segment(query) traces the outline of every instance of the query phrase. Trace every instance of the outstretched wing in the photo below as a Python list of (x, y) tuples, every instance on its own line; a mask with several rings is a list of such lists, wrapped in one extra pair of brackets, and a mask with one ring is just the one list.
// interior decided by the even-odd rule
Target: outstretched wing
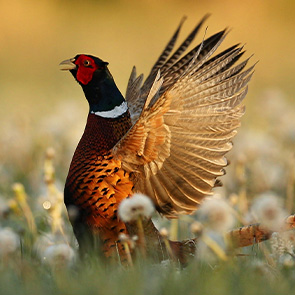
[[(245, 69), (248, 59), (236, 65), (243, 53), (243, 48), (235, 45), (212, 57), (213, 54), (226, 36), (226, 29), (208, 38), (185, 55), (180, 57), (194, 37), (206, 16), (176, 51), (170, 56), (179, 28), (152, 69), (151, 73), (142, 87), (142, 75), (135, 79), (135, 71), (129, 83), (127, 94), (129, 98), (128, 102), (135, 119), (134, 125), (114, 148), (113, 153), (121, 159), (123, 167), (129, 172), (133, 172), (135, 185), (134, 190), (144, 192), (153, 199), (159, 212), (169, 217), (175, 217), (179, 214), (189, 214), (195, 211), (198, 205), (203, 198), (211, 193), (212, 189), (216, 184), (216, 178), (224, 174), (223, 168), (228, 164), (224, 156), (232, 147), (231, 140), (240, 124), (240, 119), (244, 112), (244, 107), (241, 103), (247, 92), (247, 85), (252, 75), (254, 66)], [(137, 103), (140, 109), (136, 112), (131, 102)], [(130, 100), (132, 87), (134, 96)]]
[[(125, 97), (128, 104), (129, 109), (131, 116), (132, 122), (136, 121), (140, 115), (148, 95), (151, 87), (159, 70), (162, 72), (174, 64), (185, 51), (192, 42), (198, 32), (205, 21), (209, 17), (209, 13), (202, 18), (202, 19), (196, 26), (184, 41), (169, 59), (168, 58), (173, 49), (178, 37), (181, 28), (186, 18), (184, 17), (181, 21), (175, 32), (171, 38), (163, 51), (153, 66), (148, 76), (143, 85), (142, 84), (143, 78), (142, 74), (137, 77), (136, 73), (136, 69), (137, 68), (133, 67), (128, 83)], [(193, 50), (186, 58), (192, 57), (197, 50)], [(181, 63), (184, 64), (185, 60), (183, 59)], [(163, 92), (165, 88), (163, 86), (162, 91)]]

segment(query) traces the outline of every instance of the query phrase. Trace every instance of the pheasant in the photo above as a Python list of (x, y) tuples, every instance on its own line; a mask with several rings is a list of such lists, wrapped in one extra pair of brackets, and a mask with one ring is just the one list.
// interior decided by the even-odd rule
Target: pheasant
[[(218, 177), (223, 175), (227, 161), (224, 156), (232, 147), (231, 139), (235, 136), (245, 109), (242, 102), (247, 93), (247, 85), (251, 78), (254, 66), (245, 69), (250, 57), (238, 63), (244, 52), (239, 44), (230, 47), (218, 54), (213, 55), (229, 32), (225, 29), (207, 38), (188, 52), (188, 48), (208, 16), (206, 15), (194, 28), (188, 36), (173, 53), (173, 49), (184, 20), (179, 25), (143, 83), (143, 74), (137, 76), (135, 66), (129, 79), (125, 99), (118, 89), (105, 61), (92, 55), (78, 54), (73, 58), (60, 63), (61, 70), (69, 70), (81, 87), (89, 104), (89, 112), (85, 129), (73, 156), (64, 190), (64, 200), (82, 254), (98, 246), (105, 257), (113, 257), (117, 252), (124, 258), (124, 248), (118, 239), (119, 233), (133, 234), (137, 231), (135, 225), (122, 222), (118, 215), (118, 207), (121, 201), (139, 191), (150, 197), (159, 213), (168, 218), (176, 218), (180, 214), (191, 214), (195, 212), (203, 198), (211, 194), (214, 187), (220, 184)], [(159, 248), (163, 247), (159, 233), (150, 219), (144, 222), (144, 228), (147, 239), (147, 252), (152, 256), (161, 256)], [(171, 247), (176, 256), (180, 257), (195, 250), (194, 242), (171, 242)]]

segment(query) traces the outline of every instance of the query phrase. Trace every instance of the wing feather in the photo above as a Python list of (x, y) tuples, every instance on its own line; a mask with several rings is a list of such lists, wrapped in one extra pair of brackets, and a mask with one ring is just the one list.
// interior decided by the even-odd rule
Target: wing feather
[(213, 55), (227, 34), (227, 30), (221, 31), (206, 39), (187, 53), (183, 55), (208, 16), (205, 16), (176, 50), (173, 54), (173, 49), (184, 19), (180, 24), (152, 69), (146, 81), (142, 84), (142, 75), (136, 77), (136, 69), (132, 71), (128, 84), (126, 97), (134, 123), (130, 130), (113, 149), (113, 154), (121, 159), (123, 168), (132, 173), (135, 186), (134, 191), (144, 192), (152, 198), (159, 212), (171, 218), (183, 213), (189, 214), (194, 212), (204, 197), (212, 193), (212, 188), (218, 183), (216, 178), (225, 174), (224, 167), (228, 165), (225, 155), (232, 147), (231, 139), (237, 134), (236, 130), (240, 125), (240, 120), (245, 110), (242, 102), (248, 91), (248, 83), (254, 73), (254, 65), (245, 70), (250, 58), (238, 63), (244, 53), (243, 46), (235, 45), (230, 47), (218, 54)]

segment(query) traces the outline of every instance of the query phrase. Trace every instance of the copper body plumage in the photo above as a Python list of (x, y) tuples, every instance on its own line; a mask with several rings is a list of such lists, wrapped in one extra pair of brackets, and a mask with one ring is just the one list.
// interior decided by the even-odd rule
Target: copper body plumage
[[(231, 140), (235, 135), (245, 109), (242, 102), (247, 92), (247, 85), (251, 78), (254, 65), (246, 69), (248, 59), (238, 62), (244, 52), (242, 47), (235, 45), (215, 55), (213, 55), (228, 33), (224, 30), (204, 40), (190, 51), (186, 51), (207, 17), (206, 15), (178, 48), (172, 52), (183, 21), (179, 26), (144, 82), (142, 75), (137, 76), (135, 67), (132, 71), (128, 84), (125, 98), (129, 109), (121, 115), (119, 106), (124, 100), (117, 89), (105, 62), (92, 56), (80, 55), (61, 64), (62, 68), (70, 71), (82, 87), (90, 106), (90, 111), (84, 133), (76, 150), (70, 168), (65, 188), (65, 202), (68, 209), (74, 207), (78, 213), (71, 221), (81, 249), (86, 249), (97, 237), (102, 251), (107, 258), (118, 253), (124, 257), (124, 250), (117, 237), (121, 233), (137, 233), (133, 225), (122, 223), (117, 214), (118, 206), (122, 200), (137, 192), (142, 192), (151, 198), (157, 210), (163, 215), (169, 218), (176, 218), (180, 214), (190, 214), (194, 212), (204, 197), (210, 195), (213, 187), (219, 184), (217, 177), (222, 176), (227, 162), (224, 156), (232, 147)], [(157, 251), (156, 241), (161, 245), (161, 239), (151, 220), (145, 220), (145, 227), (148, 243), (147, 252)], [(171, 246), (176, 256), (184, 260), (185, 253), (194, 253), (194, 243), (171, 242)], [(79, 76), (88, 77), (89, 83), (79, 81)], [(91, 76), (82, 74), (91, 66)], [(92, 63), (96, 63), (97, 70), (93, 71)], [(83, 64), (77, 61), (83, 60)]]

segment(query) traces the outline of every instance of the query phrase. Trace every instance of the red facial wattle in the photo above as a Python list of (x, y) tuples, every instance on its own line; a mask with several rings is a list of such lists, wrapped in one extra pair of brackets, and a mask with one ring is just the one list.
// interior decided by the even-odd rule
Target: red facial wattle
[(75, 62), (75, 63), (78, 67), (76, 78), (78, 81), (84, 85), (86, 85), (92, 80), (94, 72), (100, 67), (94, 62), (94, 61), (91, 57), (84, 55), (80, 55), (76, 61)]

